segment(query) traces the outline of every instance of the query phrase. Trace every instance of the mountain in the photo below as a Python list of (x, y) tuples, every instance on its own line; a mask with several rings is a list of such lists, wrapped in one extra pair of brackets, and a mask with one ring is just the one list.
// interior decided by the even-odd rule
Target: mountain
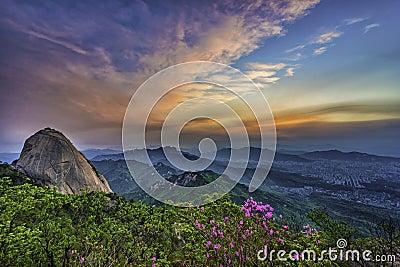
[[(133, 160), (144, 163), (147, 163), (147, 159), (144, 153), (143, 155), (144, 148), (140, 149), (131, 150), (127, 151), (124, 157), (124, 153), (114, 154), (100, 155), (93, 158), (92, 161), (112, 160), (116, 161), (120, 160), (124, 160), (126, 156), (126, 160)], [(166, 157), (164, 150), (168, 150), (173, 153), (177, 153), (178, 151), (176, 148), (167, 146), (168, 147), (160, 148), (162, 147), (151, 149), (147, 149), (147, 153), (150, 159), (154, 165), (160, 162), (168, 166), (171, 165)], [(198, 156), (185, 152), (181, 152), (187, 159), (194, 160), (198, 159)]]
[(279, 149), (278, 147), (276, 151), (279, 153), (287, 154), (292, 155), (300, 155), (305, 153), (309, 151), (302, 150), (298, 150), (284, 149)]
[(111, 160), (116, 161), (120, 160), (124, 160), (124, 154), (122, 153), (119, 153), (115, 154), (106, 154), (98, 155), (89, 160), (94, 161), (98, 161)]
[[(261, 150), (260, 148), (251, 147), (249, 153), (249, 160), (241, 159), (231, 165), (230, 172), (225, 174), (234, 180), (241, 178), (242, 183), (248, 184), (252, 177), (256, 168), (265, 168), (266, 162), (259, 161)], [(177, 148), (168, 146), (163, 148), (149, 149), (146, 151), (153, 165), (161, 164), (175, 170), (176, 173), (181, 175), (182, 171), (176, 167), (166, 158), (164, 150), (168, 150), (174, 153), (178, 152)], [(215, 158), (209, 166), (204, 171), (211, 171), (217, 174), (222, 174), (227, 168), (232, 150), (229, 148), (224, 148), (218, 150)], [(302, 163), (311, 162), (313, 161), (299, 156), (279, 153), (275, 153), (274, 161), (289, 162), (297, 162)], [(129, 150), (125, 155), (127, 160), (139, 162), (147, 164), (146, 154), (144, 153), (144, 149)], [(124, 160), (124, 153), (119, 154), (103, 155), (97, 156), (91, 160), (96, 166), (95, 162), (106, 161), (110, 160), (117, 161)], [(194, 155), (188, 152), (182, 151), (184, 157), (190, 160), (196, 160), (200, 157), (198, 155)], [(241, 165), (242, 161), (246, 161), (247, 167), (243, 175), (240, 174), (242, 169)], [(245, 152), (244, 148), (239, 148), (234, 150), (239, 153), (243, 153)], [(206, 153), (203, 156), (204, 159), (211, 158), (212, 154)], [(265, 148), (264, 152), (271, 154), (274, 152)], [(259, 162), (261, 165), (258, 166)]]
[[(289, 161), (306, 162), (310, 162), (310, 160), (308, 159), (303, 158), (297, 155), (291, 154), (286, 154), (279, 152), (275, 152), (274, 160), (279, 161)], [(216, 156), (216, 160), (221, 161), (228, 161), (231, 155), (232, 150), (233, 150), (240, 153), (240, 152), (245, 153), (245, 148), (239, 148), (235, 149), (227, 148), (223, 148), (218, 150)], [(249, 154), (249, 161), (252, 162), (256, 162), (259, 160), (260, 154), (262, 150), (268, 154), (272, 154), (274, 152), (271, 150), (267, 149), (263, 149), (255, 147), (250, 147)], [(206, 153), (205, 157), (207, 158), (211, 157), (211, 153)]]
[(97, 156), (105, 155), (109, 155), (118, 154), (122, 152), (120, 150), (110, 149), (85, 149), (87, 150), (82, 150), (81, 153), (85, 155), (86, 158), (90, 160)]
[(0, 161), (10, 163), (17, 159), (18, 159), (19, 155), (19, 153), (0, 153)]
[[(148, 154), (154, 165), (160, 162), (168, 165), (163, 149), (159, 147), (155, 149), (147, 149)], [(281, 161), (289, 161), (306, 162), (310, 162), (311, 160), (298, 155), (288, 154), (277, 152), (275, 154), (274, 160)], [(99, 155), (91, 159), (92, 161), (113, 160), (115, 161), (120, 160), (124, 160), (124, 156), (123, 152), (118, 154), (107, 154)], [(225, 162), (229, 160), (231, 153), (232, 149), (228, 148), (222, 148), (217, 151), (215, 160), (221, 162)], [(144, 149), (135, 149), (127, 152), (127, 160), (135, 160), (141, 162), (147, 162), (142, 156), (144, 154), (138, 153)], [(250, 147), (249, 156), (249, 161), (258, 161), (260, 154), (261, 150), (260, 148)], [(194, 160), (198, 159), (199, 155), (194, 154), (187, 151), (182, 151), (182, 153), (187, 159)], [(174, 150), (173, 152), (179, 151), (173, 147), (165, 147), (164, 149)], [(206, 158), (210, 158), (212, 154), (207, 152), (204, 156)], [(234, 149), (240, 152), (242, 149), (244, 152), (244, 148)], [(272, 153), (272, 150), (264, 149), (268, 153)]]
[[(135, 181), (132, 178), (132, 174), (130, 173), (125, 160), (105, 160), (101, 161), (93, 161), (91, 162), (95, 167), (98, 170), (105, 176), (113, 192), (120, 194), (124, 196), (126, 193), (130, 193), (135, 192), (138, 194), (135, 199), (139, 200), (141, 196), (142, 197), (147, 194), (141, 191), (138, 191), (139, 188)], [(129, 164), (134, 168), (134, 172), (137, 177), (146, 177), (148, 174), (148, 169), (146, 164), (132, 160), (128, 160)], [(184, 172), (178, 172), (174, 169), (167, 166), (161, 163), (159, 163), (153, 166), (161, 176), (165, 178), (169, 178), (170, 176), (179, 174)]]
[(334, 160), (349, 161), (384, 162), (399, 162), (400, 158), (381, 156), (374, 155), (365, 153), (355, 152), (344, 152), (337, 150), (329, 150), (327, 151), (316, 151), (305, 153), (299, 156), (309, 159), (314, 160)]
[(68, 139), (60, 132), (50, 128), (46, 128), (37, 132), (26, 140), (19, 159), (12, 162), (16, 169), (35, 179), (39, 183), (51, 187), (56, 186), (58, 192), (69, 194), (80, 193), (83, 188), (91, 191), (112, 192), (106, 180), (85, 157), (82, 153), (80, 153)]

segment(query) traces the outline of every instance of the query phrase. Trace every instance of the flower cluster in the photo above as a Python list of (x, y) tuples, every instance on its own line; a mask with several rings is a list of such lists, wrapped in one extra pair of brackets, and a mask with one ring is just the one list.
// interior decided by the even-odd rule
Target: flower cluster
[(281, 214), (278, 219), (273, 216), (274, 208), (267, 204), (260, 202), (256, 202), (253, 198), (249, 198), (241, 208), (242, 214), (238, 216), (225, 216), (221, 218), (209, 218), (203, 223), (195, 219), (195, 225), (198, 230), (202, 232), (205, 239), (204, 246), (207, 249), (205, 255), (209, 265), (228, 266), (246, 265), (247, 261), (253, 261), (257, 259), (256, 254), (259, 248), (266, 244), (283, 244), (288, 226), (284, 224), (279, 225), (277, 220), (282, 220)]
[[(205, 257), (208, 266), (221, 266), (223, 267), (236, 266), (258, 265), (257, 258), (257, 252), (266, 245), (270, 250), (290, 249), (293, 244), (293, 240), (300, 237), (291, 232), (282, 215), (274, 215), (274, 208), (267, 204), (255, 201), (253, 198), (249, 198), (245, 202), (236, 215), (228, 214), (222, 217), (211, 218), (207, 217), (202, 217), (194, 222), (196, 228), (203, 236), (205, 240), (203, 244), (205, 249)], [(300, 239), (298, 245), (302, 246), (310, 243), (319, 244), (322, 243), (318, 237), (318, 231), (309, 225), (304, 225), (304, 231), (305, 235), (303, 236), (304, 242)], [(200, 211), (205, 210), (199, 207)]]

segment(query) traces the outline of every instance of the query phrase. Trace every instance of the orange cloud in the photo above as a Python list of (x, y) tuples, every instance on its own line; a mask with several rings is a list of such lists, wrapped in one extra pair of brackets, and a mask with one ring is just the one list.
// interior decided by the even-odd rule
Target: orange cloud
[(275, 123), (277, 127), (290, 127), (295, 125), (307, 123), (321, 119), (321, 116), (317, 115), (310, 115), (306, 116), (299, 116), (293, 117), (275, 118)]

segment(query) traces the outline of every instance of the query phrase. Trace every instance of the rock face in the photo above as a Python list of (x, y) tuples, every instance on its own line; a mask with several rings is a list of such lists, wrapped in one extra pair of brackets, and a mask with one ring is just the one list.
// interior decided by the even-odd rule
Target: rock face
[(73, 194), (80, 193), (82, 189), (87, 189), (91, 191), (112, 192), (106, 180), (75, 147), (62, 133), (50, 128), (46, 128), (39, 131), (30, 137), (25, 141), (24, 146), (19, 159), (13, 162), (14, 167), (35, 179), (41, 184), (51, 187), (57, 186), (57, 191), (67, 194)]

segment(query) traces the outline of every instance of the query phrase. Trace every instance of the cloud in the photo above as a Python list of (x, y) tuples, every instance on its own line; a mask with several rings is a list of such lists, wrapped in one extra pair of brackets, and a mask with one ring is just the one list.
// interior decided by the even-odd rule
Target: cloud
[[(50, 13), (40, 5), (28, 4), (18, 4), (11, 1), (5, 3), (5, 22), (15, 29), (65, 47), (74, 52), (85, 55), (91, 52), (93, 57), (103, 57), (95, 50), (100, 48), (108, 54), (116, 70), (124, 72), (139, 72), (148, 76), (167, 66), (191, 60), (210, 60), (229, 64), (259, 48), (263, 39), (284, 34), (284, 24), (295, 20), (308, 14), (309, 10), (319, 2), (318, 0), (306, 1), (289, 0), (281, 1), (240, 2), (230, 1), (216, 3), (194, 3), (184, 6), (175, 5), (170, 3), (156, 4), (141, 2), (126, 4), (118, 2), (109, 2), (94, 8), (87, 2), (80, 9), (60, 3), (49, 2)], [(156, 12), (157, 9), (164, 9), (162, 13)]]
[(291, 77), (294, 76), (294, 70), (296, 69), (292, 68), (288, 68), (287, 67), (285, 76)]
[(32, 31), (25, 32), (37, 38), (40, 38), (64, 47), (79, 54), (86, 55), (87, 55), (88, 52), (80, 48), (79, 47), (65, 41), (55, 39), (44, 34), (38, 32)]
[(285, 51), (285, 53), (290, 53), (295, 51), (300, 50), (306, 47), (306, 45), (300, 45), (296, 46), (292, 48)]
[(332, 30), (321, 34), (315, 38), (314, 37), (313, 43), (318, 44), (325, 44), (331, 42), (335, 39), (341, 36), (342, 34), (343, 33), (336, 30)]
[[(343, 20), (342, 24), (337, 25), (334, 30), (327, 31), (314, 37), (311, 41), (301, 45), (296, 46), (292, 48), (285, 50), (285, 53), (291, 53), (305, 48), (317, 44), (327, 44), (333, 42), (337, 38), (343, 35), (343, 32), (336, 30), (342, 27), (349, 26), (366, 20), (366, 18), (360, 17), (356, 17), (352, 18), (348, 18)], [(313, 55), (320, 55), (327, 51), (327, 47), (321, 47), (313, 50)], [(304, 57), (301, 53), (297, 53), (291, 57), (285, 58), (288, 60), (295, 61), (299, 60)], [(372, 26), (375, 27), (377, 26)]]
[(258, 81), (262, 83), (266, 83), (266, 84), (278, 82), (277, 81), (281, 79), (278, 77), (258, 77), (256, 78), (257, 80)]
[[(270, 37), (284, 34), (284, 23), (290, 21), (307, 14), (308, 9), (314, 6), (319, 1), (312, 1), (300, 2), (292, 0), (288, 1), (249, 2), (247, 3), (231, 2), (222, 2), (218, 5), (217, 10), (225, 10), (223, 13), (215, 10), (209, 6), (202, 5), (196, 13), (208, 14), (204, 17), (198, 19), (203, 22), (198, 24), (198, 27), (193, 27), (191, 15), (185, 15), (185, 11), (182, 11), (181, 17), (185, 17), (177, 26), (178, 33), (172, 33), (172, 36), (177, 36), (181, 38), (172, 41), (173, 45), (157, 51), (142, 58), (141, 62), (149, 62), (166, 66), (190, 60), (207, 60), (220, 62), (230, 64), (241, 57), (250, 53), (258, 48), (261, 40)], [(159, 63), (164, 59), (168, 59), (166, 63)], [(266, 12), (270, 15), (265, 16)]]
[(320, 55), (326, 52), (327, 51), (327, 47), (325, 46), (323, 47), (319, 47), (321, 48), (314, 49), (313, 54), (314, 55)]
[(267, 63), (249, 62), (251, 63), (247, 63), (247, 67), (249, 68), (263, 70), (275, 70), (277, 71), (282, 69), (286, 67), (288, 65), (284, 63)]
[(359, 121), (364, 121), (383, 120), (400, 118), (400, 107), (397, 102), (384, 103), (386, 104), (381, 103), (359, 102), (343, 102), (312, 106), (305, 106), (300, 108), (290, 109), (286, 109), (283, 111), (278, 111), (274, 114), (278, 124), (291, 124), (295, 121), (300, 122), (319, 120), (324, 121), (338, 121), (342, 122)]
[[(0, 29), (2, 36), (2, 45), (8, 49), (0, 69), (0, 73), (7, 97), (0, 100), (2, 115), (5, 119), (3, 126), (9, 131), (8, 136), (15, 136), (15, 132), (31, 132), (49, 123), (54, 127), (80, 133), (85, 137), (78, 141), (104, 144), (104, 139), (115, 140), (120, 138), (120, 128), (125, 108), (135, 88), (154, 73), (166, 67), (182, 62), (194, 60), (209, 60), (229, 64), (263, 46), (268, 38), (285, 34), (285, 26), (306, 15), (319, 1), (276, 0), (268, 1), (193, 1), (186, 5), (180, 5), (167, 1), (152, 2), (142, 1), (129, 2), (123, 1), (109, 1), (98, 5), (96, 1), (86, 1), (77, 6), (66, 2), (56, 2), (47, 0), (40, 2), (18, 2), (5, 0), (2, 4), (2, 13), (0, 17)], [(264, 66), (253, 71), (266, 71), (258, 80), (264, 83), (273, 83), (280, 79), (275, 75), (268, 76), (267, 71), (276, 71), (285, 68), (285, 63), (274, 66)], [(16, 113), (15, 106), (21, 106)]]
[(276, 72), (274, 71), (265, 71), (261, 70), (263, 71), (257, 70), (259, 71), (250, 71), (246, 72), (247, 76), (252, 79), (262, 77), (270, 77), (276, 74)]
[(42, 27), (35, 25), (31, 27), (35, 29), (30, 29), (26, 27), (23, 25), (21, 25), (10, 19), (6, 19), (7, 23), (11, 25), (14, 28), (22, 32), (32, 36), (36, 38), (42, 39), (57, 45), (59, 45), (81, 55), (87, 55), (88, 53), (89, 52), (81, 48), (80, 47), (62, 39), (62, 37), (57, 34), (52, 33), (52, 35), (56, 35), (53, 37), (43, 32), (49, 31), (48, 30), (48, 28)]
[(364, 34), (365, 34), (371, 30), (371, 29), (376, 28), (380, 26), (380, 24), (376, 23), (372, 23), (374, 24), (370, 24), (364, 27)]
[(280, 78), (276, 76), (277, 72), (281, 70), (287, 66), (286, 64), (282, 63), (271, 63), (267, 64), (259, 63), (253, 62), (255, 63), (248, 63), (247, 66), (249, 70), (245, 72), (247, 76), (255, 82), (258, 87), (263, 88), (267, 87), (271, 84), (273, 84), (277, 82)]
[(284, 59), (291, 61), (297, 61), (299, 60), (304, 56), (300, 53), (296, 53), (295, 55), (287, 57)]
[(343, 20), (343, 23), (346, 25), (352, 25), (366, 20), (366, 18), (360, 17), (354, 17), (356, 18), (351, 18)]
[(295, 67), (298, 67), (299, 65), (288, 64), (284, 63), (264, 63), (252, 62), (245, 65), (249, 69), (245, 72), (248, 77), (255, 81), (256, 85), (261, 88), (265, 88), (271, 86), (269, 85), (274, 84), (281, 79), (278, 75), (280, 71), (284, 76), (290, 77), (294, 76)]

